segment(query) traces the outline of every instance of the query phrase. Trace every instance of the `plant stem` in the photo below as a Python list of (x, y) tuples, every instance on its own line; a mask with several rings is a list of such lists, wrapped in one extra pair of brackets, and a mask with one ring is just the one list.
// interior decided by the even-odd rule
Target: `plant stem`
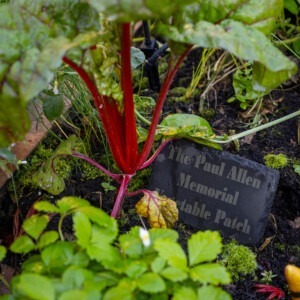
[(126, 169), (126, 163), (123, 154), (122, 144), (119, 130), (123, 126), (119, 126), (117, 115), (118, 116), (117, 108), (115, 102), (112, 100), (111, 102), (106, 96), (101, 96), (94, 82), (83, 68), (75, 63), (67, 57), (63, 57), (63, 61), (67, 64), (78, 73), (82, 80), (84, 81), (92, 96), (96, 107), (99, 113), (100, 118), (103, 124), (110, 147), (113, 156), (117, 164), (122, 170)]
[(86, 161), (90, 164), (94, 166), (104, 172), (105, 174), (114, 179), (118, 182), (120, 183), (120, 175), (116, 174), (113, 173), (108, 170), (101, 165), (96, 162), (92, 159), (80, 153), (76, 152), (72, 153), (73, 156), (80, 158)]
[(135, 172), (138, 155), (138, 149), (136, 127), (136, 122), (134, 110), (133, 90), (132, 85), (131, 62), (131, 54), (130, 23), (123, 23), (122, 26), (121, 54), (121, 84), (124, 96), (124, 122), (123, 122), (125, 133), (125, 153), (126, 161), (129, 166), (130, 172)]
[(155, 159), (166, 145), (173, 140), (174, 140), (174, 138), (170, 138), (172, 139), (167, 140), (162, 143), (151, 157), (139, 168), (139, 170), (143, 169), (149, 166)]
[(123, 200), (124, 197), (127, 190), (128, 185), (133, 175), (124, 174), (123, 176), (122, 174), (121, 184), (118, 191), (118, 194), (115, 200), (113, 209), (111, 215), (111, 217), (116, 218), (118, 217), (120, 212)]
[(62, 229), (63, 219), (64, 221), (65, 216), (62, 215), (59, 220), (58, 227), (58, 231), (61, 241), (64, 241), (64, 237)]
[(156, 130), (159, 120), (162, 108), (164, 103), (171, 84), (173, 80), (175, 75), (184, 59), (187, 55), (192, 47), (190, 45), (177, 61), (172, 70), (171, 66), (171, 62), (169, 65), (169, 69), (168, 71), (159, 95), (155, 109), (153, 115), (146, 142), (145, 143), (142, 151), (139, 157), (138, 163), (138, 167), (142, 166), (147, 159), (150, 153), (154, 140)]
[(235, 134), (226, 138), (225, 138), (222, 136), (217, 136), (216, 138), (210, 139), (208, 139), (212, 142), (223, 144), (229, 143), (235, 140), (246, 136), (260, 131), (268, 128), (288, 120), (297, 116), (300, 116), (300, 110), (283, 117), (278, 119), (259, 126), (255, 128), (250, 129), (246, 131), (240, 132), (242, 133)]

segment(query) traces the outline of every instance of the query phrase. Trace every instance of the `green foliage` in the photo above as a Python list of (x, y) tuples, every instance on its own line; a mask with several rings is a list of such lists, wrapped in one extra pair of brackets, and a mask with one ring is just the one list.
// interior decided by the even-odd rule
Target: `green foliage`
[(233, 86), (235, 91), (235, 95), (226, 101), (230, 103), (234, 101), (239, 101), (240, 107), (244, 110), (253, 105), (255, 101), (256, 101), (265, 95), (263, 92), (254, 90), (252, 82), (252, 65), (251, 63), (247, 63), (244, 68), (239, 69), (234, 73), (233, 78)]
[(293, 165), (294, 171), (295, 173), (299, 175), (300, 175), (300, 164), (295, 164)]
[(266, 166), (276, 169), (280, 169), (285, 167), (288, 165), (289, 161), (286, 155), (282, 154), (271, 154), (271, 153), (264, 156), (264, 162)]
[(11, 152), (9, 148), (0, 148), (0, 169), (2, 169), (5, 173), (9, 174), (11, 173), (11, 169), (10, 165), (18, 166), (17, 165), (17, 159), (15, 155)]
[(215, 135), (209, 123), (204, 119), (196, 115), (188, 114), (172, 114), (164, 118), (157, 130), (157, 135), (160, 135), (164, 137), (171, 138), (175, 137), (186, 138), (201, 144), (209, 146), (218, 149), (222, 148), (219, 145), (209, 141), (209, 139), (214, 137)]
[(273, 278), (274, 278), (278, 275), (273, 274), (272, 270), (269, 271), (265, 270), (261, 273), (262, 278), (260, 280), (261, 283), (268, 284), (272, 284)]
[[(194, 44), (206, 48), (222, 48), (241, 58), (253, 62), (253, 71), (252, 84), (255, 91), (267, 92), (276, 87), (296, 72), (296, 65), (281, 53), (268, 39), (265, 34), (270, 34), (275, 27), (275, 23), (283, 8), (283, 0), (253, 0), (247, 1), (241, 0), (195, 1), (167, 0), (159, 3), (153, 0), (144, 1), (138, 0), (125, 1), (109, 0), (102, 1), (56, 0), (55, 2), (47, 1), (14, 0), (13, 4), (0, 5), (0, 13), (2, 17), (0, 21), (0, 93), (1, 97), (0, 110), (0, 147), (4, 147), (13, 141), (22, 139), (29, 128), (30, 123), (26, 110), (27, 103), (45, 89), (62, 63), (62, 57), (66, 55), (84, 67), (94, 79), (101, 94), (112, 96), (122, 110), (123, 95), (120, 86), (119, 51), (119, 23), (153, 18), (157, 19), (155, 29), (163, 38), (168, 40), (172, 51), (172, 58)], [(46, 108), (49, 119), (56, 118), (61, 111), (62, 103), (59, 95), (47, 103)], [(173, 21), (171, 27), (168, 21), (171, 16)], [(95, 45), (96, 49), (90, 52), (90, 47)], [(59, 105), (52, 105), (57, 101)]]
[[(220, 236), (217, 232), (205, 231), (192, 235), (189, 241), (188, 254), (186, 254), (177, 242), (178, 236), (177, 232), (169, 229), (151, 229), (147, 231), (138, 227), (134, 227), (127, 233), (118, 235), (117, 221), (109, 217), (101, 210), (91, 206), (87, 201), (73, 197), (65, 197), (57, 201), (55, 205), (42, 201), (35, 204), (35, 209), (41, 213), (28, 219), (26, 227), (26, 234), (16, 240), (11, 246), (10, 251), (26, 254), (34, 251), (35, 255), (31, 256), (23, 263), (21, 273), (13, 278), (10, 286), (12, 299), (144, 299), (178, 299), (182, 299), (183, 295), (191, 299), (204, 299), (223, 300), (232, 298), (218, 285), (230, 283), (230, 278), (224, 267), (215, 262), (222, 246)], [(68, 215), (72, 215), (75, 240), (66, 242), (61, 231), (62, 221)], [(54, 231), (44, 231), (45, 225), (50, 220), (45, 213), (59, 214), (60, 218), (59, 227), (60, 241)], [(5, 256), (5, 249), (1, 247), (1, 256)], [(42, 227), (36, 230), (39, 223)], [(0, 298), (6, 300), (7, 295)]]
[(56, 94), (51, 91), (48, 90), (41, 93), (39, 97), (43, 102), (43, 112), (49, 121), (52, 121), (60, 117), (64, 110), (64, 95), (62, 94)]
[(70, 136), (68, 139), (60, 144), (48, 160), (44, 162), (43, 166), (33, 175), (32, 180), (41, 188), (54, 195), (58, 195), (60, 193), (64, 190), (65, 184), (63, 178), (59, 174), (56, 168), (57, 162), (62, 156), (71, 155), (75, 148), (78, 143), (78, 139), (74, 136)]
[(19, 0), (9, 4), (0, 6), (0, 37), (1, 43), (0, 54), (0, 92), (1, 96), (0, 111), (0, 145), (5, 147), (9, 141), (21, 140), (29, 128), (30, 123), (26, 108), (27, 103), (47, 86), (62, 61), (62, 57), (68, 49), (88, 47), (96, 41), (99, 28), (99, 17), (96, 11), (88, 5), (77, 0), (55, 1), (39, 1)]
[(236, 241), (232, 240), (232, 241), (225, 245), (221, 256), (220, 263), (225, 266), (228, 271), (231, 275), (234, 281), (238, 280), (247, 275), (254, 275), (254, 273), (257, 268), (256, 256), (254, 252), (253, 252), (247, 247), (242, 245), (238, 245)]

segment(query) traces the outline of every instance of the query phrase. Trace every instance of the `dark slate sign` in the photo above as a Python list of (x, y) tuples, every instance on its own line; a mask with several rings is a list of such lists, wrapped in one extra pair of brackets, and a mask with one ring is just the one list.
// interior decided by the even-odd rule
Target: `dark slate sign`
[(263, 165), (230, 153), (216, 150), (199, 145), (186, 140), (177, 140), (168, 144), (156, 159), (150, 181), (149, 189), (156, 190), (160, 193), (176, 200), (179, 213), (180, 220), (201, 230), (207, 229), (220, 231), (223, 236), (233, 238), (243, 244), (257, 244), (263, 236), (268, 217), (274, 198), (279, 178), (279, 172)]

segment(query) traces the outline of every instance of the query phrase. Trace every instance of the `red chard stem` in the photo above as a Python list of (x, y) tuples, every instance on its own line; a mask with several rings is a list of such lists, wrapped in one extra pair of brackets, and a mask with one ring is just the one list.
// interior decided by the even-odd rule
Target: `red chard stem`
[(136, 168), (138, 153), (138, 149), (136, 127), (136, 122), (134, 110), (133, 90), (132, 85), (131, 60), (131, 50), (130, 23), (123, 23), (122, 26), (121, 53), (121, 84), (123, 92), (124, 98), (124, 119), (125, 141), (125, 155), (127, 163), (130, 168), (130, 172), (135, 172)]
[(169, 63), (169, 69), (160, 92), (155, 109), (153, 115), (146, 142), (145, 142), (141, 155), (139, 156), (138, 165), (139, 169), (142, 166), (147, 159), (150, 153), (154, 140), (156, 130), (164, 103), (171, 84), (182, 62), (189, 52), (191, 48), (191, 45), (181, 56), (177, 61), (174, 67), (172, 68), (171, 68)]

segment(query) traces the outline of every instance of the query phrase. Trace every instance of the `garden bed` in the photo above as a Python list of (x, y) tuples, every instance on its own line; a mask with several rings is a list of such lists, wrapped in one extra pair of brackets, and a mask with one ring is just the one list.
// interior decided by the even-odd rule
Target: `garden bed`
[[(259, 163), (264, 163), (264, 156), (270, 153), (277, 154), (281, 153), (286, 155), (290, 161), (288, 165), (280, 170), (280, 179), (274, 202), (265, 233), (261, 243), (251, 249), (256, 253), (258, 266), (256, 273), (257, 278), (249, 277), (244, 278), (226, 287), (234, 299), (265, 299), (265, 297), (256, 293), (253, 285), (260, 282), (264, 271), (271, 271), (274, 276), (271, 284), (282, 289), (287, 293), (286, 283), (283, 273), (284, 268), (288, 263), (300, 265), (300, 175), (294, 172), (292, 161), (300, 158), (299, 132), (299, 122), (296, 118), (276, 126), (244, 138), (239, 141), (239, 145), (232, 143), (225, 147), (226, 150)], [(234, 94), (231, 84), (231, 78), (228, 77), (217, 84), (208, 94), (205, 105), (210, 107), (203, 115), (209, 116), (209, 121), (217, 135), (227, 134), (232, 130), (239, 132), (245, 130), (245, 115), (239, 107), (238, 103), (228, 104), (226, 100)], [(16, 227), (20, 225), (34, 202), (44, 198), (46, 194), (38, 188), (34, 190), (25, 188), (17, 202), (14, 194), (7, 185), (0, 190), (1, 222), (2, 226), (1, 235), (2, 244), (9, 246), (16, 234)], [(63, 193), (55, 197), (47, 195), (48, 199), (53, 202), (65, 195), (72, 195), (81, 197), (88, 200), (94, 205), (110, 212), (113, 205), (114, 191), (107, 191), (103, 186), (103, 177), (87, 180), (79, 168), (74, 168), (72, 173), (66, 181), (66, 187)], [(271, 96), (265, 98), (266, 109), (272, 113), (266, 113), (262, 118), (263, 122), (277, 119), (300, 109), (300, 93), (299, 86), (291, 81), (290, 84), (272, 92)], [(169, 100), (164, 108), (165, 114), (176, 112), (199, 113), (199, 94), (185, 101), (179, 101)], [(174, 81), (173, 86), (187, 86), (191, 79), (191, 75), (199, 59), (199, 49), (190, 54)], [(120, 225), (123, 232), (135, 225), (140, 225), (140, 218), (132, 211), (138, 198), (134, 197), (125, 201)], [(18, 272), (22, 258), (17, 255), (9, 255), (2, 265), (2, 274), (8, 277), (13, 273)], [(179, 232), (182, 243), (185, 244), (187, 237), (196, 230), (179, 222), (175, 228)], [(94, 148), (100, 158), (103, 147), (95, 139)], [(140, 94), (156, 96), (156, 92), (145, 90)], [(63, 131), (69, 135), (74, 133), (70, 127), (66, 126)], [(182, 96), (177, 92), (169, 93), (178, 98)], [(147, 176), (141, 179), (147, 186)], [(64, 230), (71, 232), (70, 224)], [(54, 130), (58, 135), (60, 131), (58, 128)], [(48, 147), (49, 139), (44, 146)]]

